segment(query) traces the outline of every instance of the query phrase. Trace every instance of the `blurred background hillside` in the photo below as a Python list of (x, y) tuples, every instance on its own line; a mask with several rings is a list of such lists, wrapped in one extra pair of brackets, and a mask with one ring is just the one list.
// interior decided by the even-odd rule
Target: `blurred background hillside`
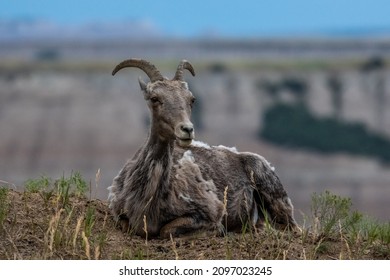
[(387, 15), (390, 5), (385, 1), (357, 1), (347, 4), (334, 1), (292, 1), (288, 4), (280, 1), (264, 4), (260, 1), (240, 1), (240, 5), (218, 1), (190, 4), (174, 1), (163, 3), (152, 1), (116, 1), (110, 4), (99, 1), (82, 1), (76, 5), (70, 1), (19, 1), (1, 3), (0, 23), (0, 184), (10, 183), (20, 187), (28, 179), (43, 175), (55, 178), (79, 170), (95, 189), (95, 174), (99, 168), (101, 175), (98, 187), (93, 191), (99, 198), (106, 199), (107, 188), (125, 162), (144, 141), (148, 128), (148, 113), (136, 78), (146, 75), (137, 69), (128, 69), (112, 78), (111, 71), (118, 62), (131, 57), (145, 58), (153, 63), (168, 77), (172, 77), (180, 60), (186, 58), (194, 65), (196, 77), (185, 76), (197, 100), (193, 114), (197, 139), (215, 145), (235, 146), (241, 151), (252, 151), (265, 156), (275, 167), (297, 209), (297, 218), (302, 221), (302, 212), (307, 214), (312, 193), (328, 190), (340, 195), (351, 197), (355, 208), (382, 220), (389, 220), (390, 200), (390, 19)]

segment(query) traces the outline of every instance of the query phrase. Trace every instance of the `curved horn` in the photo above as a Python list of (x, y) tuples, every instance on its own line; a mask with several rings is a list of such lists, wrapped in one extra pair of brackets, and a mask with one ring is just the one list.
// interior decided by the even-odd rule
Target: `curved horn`
[(183, 80), (183, 70), (186, 69), (193, 75), (191, 76), (195, 76), (195, 72), (192, 65), (186, 60), (182, 60), (178, 66), (177, 69), (176, 73), (173, 79), (174, 80), (184, 81)]
[(116, 66), (112, 72), (112, 75), (114, 75), (120, 70), (123, 68), (130, 67), (136, 67), (142, 70), (147, 74), (151, 81), (152, 82), (163, 80), (165, 80), (160, 72), (154, 65), (147, 61), (142, 59), (136, 59), (132, 59), (124, 60)]

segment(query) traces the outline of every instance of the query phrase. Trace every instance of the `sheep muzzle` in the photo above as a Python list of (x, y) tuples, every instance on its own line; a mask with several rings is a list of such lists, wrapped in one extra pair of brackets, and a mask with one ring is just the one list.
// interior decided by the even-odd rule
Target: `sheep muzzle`
[(193, 124), (190, 122), (184, 122), (178, 124), (175, 129), (175, 134), (178, 144), (183, 147), (187, 147), (191, 144), (194, 137), (195, 136)]

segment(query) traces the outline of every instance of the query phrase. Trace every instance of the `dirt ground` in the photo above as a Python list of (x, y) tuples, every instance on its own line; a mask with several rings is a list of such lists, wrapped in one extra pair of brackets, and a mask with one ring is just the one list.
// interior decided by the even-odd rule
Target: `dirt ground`
[(107, 202), (99, 200), (90, 200), (75, 196), (70, 196), (68, 201), (64, 201), (61, 197), (48, 193), (15, 192), (9, 189), (6, 199), (1, 200), (0, 233), (0, 259), (189, 259), (193, 260), (202, 259), (222, 260), (227, 259), (292, 259), (296, 260), (315, 259), (390, 259), (389, 247), (373, 243), (365, 246), (358, 242), (351, 244), (341, 238), (337, 239), (321, 239), (315, 238), (305, 229), (302, 234), (295, 234), (288, 232), (283, 232), (267, 228), (260, 232), (233, 233), (220, 237), (210, 234), (197, 235), (189, 237), (175, 238), (168, 240), (154, 239), (148, 240), (121, 232), (115, 224), (109, 212)]

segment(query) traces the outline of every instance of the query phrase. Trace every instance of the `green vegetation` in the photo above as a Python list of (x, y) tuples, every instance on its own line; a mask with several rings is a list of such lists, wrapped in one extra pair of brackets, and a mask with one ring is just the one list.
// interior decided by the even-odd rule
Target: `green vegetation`
[(25, 186), (26, 191), (30, 193), (37, 193), (44, 199), (45, 205), (50, 199), (55, 192), (64, 206), (65, 206), (69, 203), (69, 199), (70, 195), (75, 195), (79, 197), (84, 197), (88, 188), (87, 184), (79, 172), (72, 173), (68, 178), (63, 175), (60, 179), (54, 181), (50, 178), (43, 176), (37, 179), (31, 179), (26, 181)]
[(95, 213), (96, 209), (92, 206), (90, 204), (87, 208), (85, 215), (84, 224), (85, 225), (84, 230), (87, 237), (88, 237), (91, 235), (93, 227), (95, 223)]
[(52, 182), (51, 178), (44, 176), (39, 177), (41, 178), (35, 179), (30, 179), (25, 182), (25, 188), (28, 192), (33, 193), (37, 193), (41, 191), (45, 191), (49, 189), (52, 183), (51, 180)]
[(331, 237), (336, 236), (341, 233), (347, 233), (362, 220), (362, 215), (357, 212), (351, 212), (352, 203), (350, 198), (345, 198), (332, 194), (328, 190), (321, 194), (314, 193), (312, 196), (312, 208), (311, 212), (312, 216), (312, 220), (314, 223), (313, 228), (314, 226), (313, 232), (320, 237)]
[(8, 198), (8, 189), (4, 187), (0, 187), (0, 231), (1, 231), (3, 224), (8, 214), (8, 209), (9, 205)]
[(277, 104), (266, 111), (264, 118), (264, 124), (260, 135), (265, 139), (274, 143), (285, 146), (295, 148), (302, 148), (325, 153), (343, 152), (355, 155), (359, 155), (376, 157), (386, 163), (390, 163), (390, 140), (380, 135), (368, 131), (363, 124), (355, 123), (343, 123), (332, 117), (323, 118), (315, 117), (303, 104), (292, 105), (282, 104)]
[(385, 255), (388, 259), (390, 256), (390, 222), (385, 223), (381, 223), (356, 211), (351, 211), (352, 203), (350, 198), (344, 198), (331, 193), (329, 191), (319, 194), (314, 193), (312, 196), (312, 210), (311, 208), (312, 222), (311, 233), (317, 242), (316, 253), (329, 253), (329, 245), (331, 240), (339, 240), (345, 244), (349, 258), (352, 258), (353, 254), (362, 255), (371, 250), (376, 250), (379, 255)]
[(350, 198), (345, 198), (332, 194), (328, 190), (323, 193), (319, 194), (314, 193), (312, 196), (312, 212), (311, 210), (313, 225), (313, 233), (319, 238), (334, 238), (341, 234), (341, 235), (346, 236), (351, 240), (356, 240), (358, 235), (362, 233), (361, 229), (363, 224), (363, 219), (367, 219), (362, 214), (356, 211), (351, 211), (352, 202)]
[[(0, 259), (210, 259), (390, 259), (390, 222), (382, 223), (352, 210), (352, 201), (329, 192), (315, 193), (311, 196), (312, 204), (311, 212), (307, 217), (307, 225), (301, 226), (301, 231), (285, 231), (275, 230), (267, 220), (262, 229), (253, 229), (245, 225), (239, 233), (228, 233), (223, 236), (218, 236), (213, 233), (196, 233), (195, 235), (167, 240), (155, 239), (146, 239), (120, 231), (111, 216), (106, 202), (88, 199), (81, 191), (86, 189), (87, 185), (79, 173), (73, 173), (68, 177), (63, 176), (57, 180), (42, 176), (43, 177), (26, 182), (26, 190), (22, 193), (11, 190), (4, 187), (0, 188)], [(51, 191), (51, 195), (42, 195)]]

